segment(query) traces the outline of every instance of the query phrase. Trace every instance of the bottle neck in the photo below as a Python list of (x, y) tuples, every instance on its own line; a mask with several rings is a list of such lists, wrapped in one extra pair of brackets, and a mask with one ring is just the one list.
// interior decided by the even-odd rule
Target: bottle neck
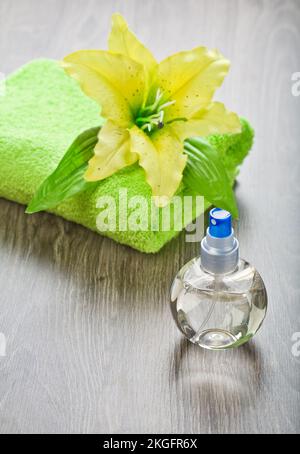
[(234, 271), (238, 265), (239, 257), (239, 243), (234, 234), (233, 228), (229, 236), (221, 238), (212, 236), (210, 233), (208, 227), (206, 235), (201, 242), (201, 265), (204, 270), (212, 274), (227, 274)]

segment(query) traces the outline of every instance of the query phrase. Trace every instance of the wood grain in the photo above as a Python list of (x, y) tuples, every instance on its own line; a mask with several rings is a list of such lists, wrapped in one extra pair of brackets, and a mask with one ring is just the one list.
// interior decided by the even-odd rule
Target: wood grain
[(111, 12), (121, 11), (141, 39), (148, 44), (159, 58), (172, 52), (202, 44), (218, 48), (232, 60), (232, 70), (218, 97), (231, 108), (250, 119), (256, 130), (255, 146), (238, 179), (237, 194), (240, 210), (239, 236), (243, 255), (257, 266), (265, 280), (269, 296), (269, 312), (263, 328), (252, 343), (235, 351), (215, 353), (203, 351), (184, 340), (178, 332), (171, 318), (168, 305), (168, 288), (177, 269), (197, 253), (198, 245), (185, 242), (184, 233), (155, 256), (141, 254), (56, 217), (44, 213), (29, 217), (24, 214), (24, 207), (0, 199), (0, 330), (7, 338), (6, 357), (0, 357), (0, 433), (13, 433), (295, 433), (300, 431), (300, 358), (292, 355), (292, 335), (300, 330), (299, 296), (300, 247), (299, 234), (299, 181), (300, 99), (291, 95), (291, 74), (300, 70), (300, 1), (194, 0), (139, 0), (113, 1), (83, 0), (0, 0), (0, 72), (9, 73), (33, 58), (46, 57), (58, 59), (75, 49), (105, 47)]

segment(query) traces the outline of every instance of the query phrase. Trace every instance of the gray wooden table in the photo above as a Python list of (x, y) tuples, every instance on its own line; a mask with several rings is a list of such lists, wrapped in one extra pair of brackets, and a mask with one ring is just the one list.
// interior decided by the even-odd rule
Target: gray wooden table
[(166, 246), (158, 255), (146, 256), (56, 217), (44, 213), (29, 217), (24, 214), (24, 207), (0, 199), (0, 332), (6, 339), (6, 356), (0, 356), (0, 433), (177, 433), (300, 432), (300, 350), (294, 342), (300, 330), (299, 288), (300, 254), (299, 228), (300, 98), (292, 95), (292, 74), (300, 71), (300, 1), (200, 0), (137, 0), (115, 1), (91, 0), (0, 0), (0, 71), (7, 74), (33, 58), (46, 57), (61, 59), (66, 53), (82, 48), (105, 48), (111, 12), (121, 11), (138, 35), (161, 58), (180, 49), (188, 49), (199, 44), (218, 48), (232, 60), (232, 70), (218, 96), (231, 108), (250, 119), (256, 130), (255, 145), (238, 178), (237, 195), (240, 211), (239, 236), (243, 256), (255, 264), (264, 278), (269, 293), (269, 312), (263, 328), (254, 340), (238, 350), (218, 353), (201, 350), (183, 339), (172, 322), (168, 305), (168, 288), (176, 270), (197, 253), (199, 245), (185, 242), (183, 235)]

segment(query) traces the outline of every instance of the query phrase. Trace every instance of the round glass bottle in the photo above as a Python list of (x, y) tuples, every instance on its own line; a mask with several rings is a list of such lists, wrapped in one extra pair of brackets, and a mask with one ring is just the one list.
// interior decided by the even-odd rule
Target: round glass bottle
[(223, 210), (213, 209), (210, 213), (210, 224), (206, 235), (201, 244), (201, 256), (190, 261), (181, 269), (174, 279), (171, 289), (171, 310), (178, 327), (185, 336), (192, 342), (204, 348), (216, 350), (225, 349), (239, 346), (251, 339), (260, 327), (265, 317), (267, 308), (267, 294), (262, 278), (255, 268), (246, 261), (239, 258), (239, 246), (231, 226), (231, 214)]

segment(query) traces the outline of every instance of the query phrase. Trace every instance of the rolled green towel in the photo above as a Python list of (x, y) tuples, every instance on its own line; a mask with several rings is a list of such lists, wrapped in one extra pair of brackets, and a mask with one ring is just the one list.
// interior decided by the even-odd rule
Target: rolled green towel
[[(37, 60), (28, 64), (9, 77), (6, 83), (4, 96), (0, 96), (0, 196), (13, 201), (27, 205), (42, 182), (55, 168), (74, 139), (83, 131), (100, 124), (99, 107), (94, 101), (84, 95), (75, 81), (66, 75), (57, 62), (50, 60)], [(96, 202), (100, 196), (114, 196), (118, 205), (118, 192), (120, 187), (128, 190), (128, 198), (137, 195), (146, 196), (150, 205), (151, 190), (145, 180), (144, 171), (137, 164), (121, 170), (88, 190), (67, 200), (51, 211), (67, 219), (97, 231), (96, 220), (99, 213)], [(241, 119), (242, 133), (233, 135), (217, 135), (209, 137), (209, 141), (215, 145), (225, 163), (229, 175), (233, 181), (236, 175), (238, 166), (251, 148), (254, 132), (246, 120)], [(173, 229), (166, 231), (151, 231), (150, 226), (148, 231), (107, 231), (101, 233), (117, 241), (144, 252), (156, 252), (180, 232)], [(186, 217), (186, 224), (192, 221), (199, 213), (192, 210)], [(179, 190), (179, 195), (184, 195), (187, 191), (182, 185)]]

